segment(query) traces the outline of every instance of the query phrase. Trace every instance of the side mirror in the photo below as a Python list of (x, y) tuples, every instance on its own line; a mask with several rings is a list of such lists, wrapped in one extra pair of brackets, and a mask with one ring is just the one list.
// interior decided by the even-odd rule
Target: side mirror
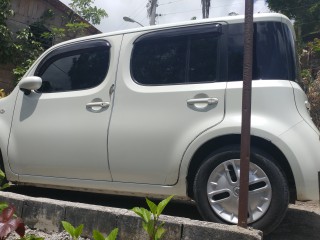
[(21, 80), (18, 85), (20, 90), (24, 92), (27, 96), (28, 95), (30, 94), (32, 90), (36, 90), (40, 88), (42, 84), (42, 79), (40, 77), (34, 76), (28, 76), (30, 77), (26, 77)]

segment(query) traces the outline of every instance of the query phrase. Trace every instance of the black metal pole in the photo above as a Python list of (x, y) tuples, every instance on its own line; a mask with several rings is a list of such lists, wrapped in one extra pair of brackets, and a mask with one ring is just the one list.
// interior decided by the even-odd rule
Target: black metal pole
[(245, 5), (245, 12), (244, 35), (244, 51), (243, 74), (243, 85), (242, 108), (242, 117), (241, 138), (240, 171), (240, 190), (239, 197), (238, 220), (238, 226), (245, 228), (247, 227), (248, 211), (248, 201), (249, 179), (250, 148), (250, 139), (251, 117), (251, 106), (252, 84), (252, 65), (253, 43), (253, 0), (246, 0)]

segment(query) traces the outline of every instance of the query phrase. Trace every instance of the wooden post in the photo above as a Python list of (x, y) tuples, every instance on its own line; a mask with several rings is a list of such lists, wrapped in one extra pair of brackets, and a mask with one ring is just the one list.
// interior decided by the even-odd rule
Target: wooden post
[(248, 211), (248, 202), (249, 180), (250, 147), (250, 143), (251, 113), (251, 106), (252, 84), (252, 66), (253, 44), (253, 0), (246, 0), (245, 5), (245, 12), (244, 35), (244, 51), (243, 74), (243, 85), (242, 108), (242, 121), (241, 134), (240, 175), (240, 190), (239, 197), (238, 220), (238, 226), (245, 228), (247, 227)]

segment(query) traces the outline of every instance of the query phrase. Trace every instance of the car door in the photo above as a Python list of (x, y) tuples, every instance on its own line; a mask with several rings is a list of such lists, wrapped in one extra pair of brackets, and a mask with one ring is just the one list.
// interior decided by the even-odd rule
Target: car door
[(42, 85), (40, 89), (29, 94), (19, 91), (16, 102), (9, 142), (9, 162), (11, 170), (19, 175), (21, 182), (31, 176), (94, 180), (111, 180), (107, 155), (107, 140), (112, 101), (112, 93), (119, 50), (117, 43), (121, 42), (121, 36), (114, 36), (104, 40), (90, 40), (61, 46), (54, 49), (46, 55), (29, 75), (34, 75), (42, 77)]
[(173, 185), (177, 180), (181, 161), (184, 153), (190, 143), (200, 134), (208, 128), (216, 126), (224, 119), (224, 99), (226, 86), (225, 77), (225, 63), (226, 59), (224, 26), (220, 24), (208, 24), (201, 26), (196, 26), (156, 31), (148, 33), (139, 33), (125, 34), (120, 57), (119, 73), (117, 79), (114, 107), (110, 125), (109, 140), (109, 162), (114, 181), (124, 182)]

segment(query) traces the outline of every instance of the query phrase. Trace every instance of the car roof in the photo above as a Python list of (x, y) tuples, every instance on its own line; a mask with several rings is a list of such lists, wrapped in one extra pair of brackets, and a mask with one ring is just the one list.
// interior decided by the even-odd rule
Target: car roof
[[(121, 35), (140, 32), (156, 31), (157, 30), (177, 28), (181, 27), (201, 25), (208, 23), (219, 23), (223, 22), (229, 24), (244, 23), (244, 15), (238, 15), (234, 16), (228, 16), (216, 18), (212, 18), (197, 20), (192, 20), (181, 22), (166, 24), (156, 25), (136, 28), (104, 33), (83, 37), (74, 39), (63, 42), (56, 45), (52, 48), (58, 47), (62, 45), (69, 44), (81, 41), (84, 41), (92, 39), (104, 38), (110, 36)], [(254, 22), (270, 21), (277, 22), (282, 22), (289, 26), (293, 33), (294, 33), (293, 25), (291, 21), (284, 15), (276, 13), (258, 13), (254, 15)]]

